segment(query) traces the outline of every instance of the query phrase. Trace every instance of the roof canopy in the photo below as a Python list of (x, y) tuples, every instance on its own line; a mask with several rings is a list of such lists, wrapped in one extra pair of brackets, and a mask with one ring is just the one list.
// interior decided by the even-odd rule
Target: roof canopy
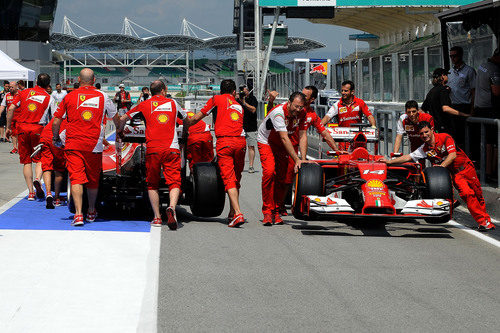
[[(202, 39), (197, 37), (182, 35), (165, 35), (143, 38), (121, 34), (95, 34), (83, 37), (77, 37), (61, 33), (55, 33), (51, 35), (51, 43), (56, 49), (75, 50), (103, 49), (138, 50), (165, 50), (188, 51), (195, 50), (236, 51), (237, 43), (237, 37), (233, 35)], [(325, 45), (319, 42), (310, 39), (298, 37), (288, 37), (288, 47), (272, 49), (276, 53), (289, 53), (312, 50), (325, 47)]]
[(35, 81), (35, 71), (24, 67), (11, 58), (6, 54), (0, 50), (0, 80), (18, 80), (23, 79), (21, 80)]

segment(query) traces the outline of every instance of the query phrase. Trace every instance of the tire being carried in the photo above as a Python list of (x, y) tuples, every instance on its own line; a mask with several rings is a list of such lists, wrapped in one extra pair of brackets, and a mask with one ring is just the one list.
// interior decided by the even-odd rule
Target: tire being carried
[(324, 195), (324, 175), (323, 170), (321, 166), (317, 164), (312, 164), (306, 163), (301, 165), (298, 174), (297, 172), (294, 188), (295, 189), (292, 201), (292, 212), (294, 217), (298, 219), (304, 219), (308, 217), (300, 213), (300, 209), (301, 199), (303, 195), (317, 195), (319, 196)]
[[(453, 187), (451, 177), (449, 172), (447, 168), (441, 167), (429, 167), (424, 170), (425, 183), (426, 187), (423, 194), (423, 199), (444, 199), (449, 200), (452, 205), (453, 203)], [(449, 222), (450, 215), (446, 215), (440, 218), (426, 219), (424, 220), (428, 223), (437, 224)]]
[(202, 162), (194, 165), (191, 176), (191, 202), (190, 207), (193, 215), (201, 217), (213, 217), (221, 215), (225, 204), (225, 194), (224, 187), (217, 164), (210, 162)]

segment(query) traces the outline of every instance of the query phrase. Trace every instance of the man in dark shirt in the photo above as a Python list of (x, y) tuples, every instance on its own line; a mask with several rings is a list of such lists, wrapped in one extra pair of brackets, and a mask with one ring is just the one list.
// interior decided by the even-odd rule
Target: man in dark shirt
[(131, 106), (131, 100), (130, 93), (125, 90), (125, 86), (124, 84), (120, 84), (119, 86), (119, 90), (115, 95), (114, 99), (117, 104), (117, 108), (120, 115), (125, 115), (123, 114), (127, 113)]
[(244, 108), (243, 127), (245, 132), (248, 149), (249, 163), (249, 167), (248, 171), (251, 173), (255, 172), (253, 165), (255, 157), (255, 148), (257, 145), (257, 140), (256, 136), (257, 130), (257, 108), (258, 104), (257, 100), (250, 91), (246, 85), (240, 85), (240, 92), (237, 101)]
[(467, 117), (470, 115), (451, 108), (450, 89), (446, 84), (448, 80), (448, 71), (442, 68), (436, 68), (433, 72), (433, 78), (432, 82), (434, 86), (428, 93), (422, 105), (422, 109), (433, 116), (435, 124), (436, 131), (442, 133), (454, 134), (454, 129), (451, 120), (450, 115), (457, 116)]

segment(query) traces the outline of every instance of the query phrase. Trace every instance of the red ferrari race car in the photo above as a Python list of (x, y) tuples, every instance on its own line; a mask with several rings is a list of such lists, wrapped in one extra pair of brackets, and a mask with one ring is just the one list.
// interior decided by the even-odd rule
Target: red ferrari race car
[[(377, 162), (384, 156), (378, 155), (378, 131), (367, 124), (353, 124), (352, 127), (338, 127), (328, 128), (335, 141), (349, 142), (349, 153), (343, 154), (327, 153), (333, 158), (316, 160), (317, 164), (303, 164), (296, 177), (292, 202), (292, 212), (296, 219), (326, 219), (345, 220), (355, 218), (364, 219), (368, 222), (384, 223), (389, 221), (411, 219), (423, 219), (430, 223), (445, 223), (451, 218), (453, 209), (453, 194), (451, 178), (447, 169), (440, 167), (429, 167), (422, 170), (420, 163), (407, 163), (389, 166), (382, 162)], [(375, 152), (370, 154), (369, 149)]]
[[(145, 139), (145, 126), (143, 121), (138, 115), (126, 123), (124, 130), (124, 137), (121, 141), (111, 142), (103, 152), (103, 171), (101, 175), (97, 206), (100, 215), (117, 215), (122, 212), (124, 216), (132, 214), (143, 216), (150, 213), (150, 205), (147, 190), (145, 172), (145, 158), (146, 154)], [(180, 205), (189, 205), (193, 215), (201, 217), (213, 217), (218, 216), (222, 213), (225, 202), (225, 195), (223, 183), (216, 163), (212, 162), (197, 163), (190, 169), (187, 164), (184, 143), (187, 137), (181, 124), (177, 129), (181, 149), (182, 179), (182, 194), (179, 201)], [(161, 203), (168, 203), (169, 198), (168, 190), (162, 175), (159, 191)], [(71, 200), (70, 186), (68, 186), (68, 207), (74, 214), (74, 206)]]

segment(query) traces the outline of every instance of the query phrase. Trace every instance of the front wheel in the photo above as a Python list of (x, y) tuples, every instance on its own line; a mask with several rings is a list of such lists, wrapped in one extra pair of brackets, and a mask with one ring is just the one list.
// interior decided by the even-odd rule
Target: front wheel
[(303, 195), (316, 195), (320, 196), (324, 194), (324, 175), (323, 170), (321, 166), (317, 164), (311, 164), (307, 163), (302, 165), (297, 174), (294, 188), (295, 190), (293, 194), (292, 205), (292, 212), (294, 217), (298, 219), (303, 219), (307, 217), (301, 212), (300, 208), (302, 201)]
[[(452, 206), (453, 202), (453, 187), (451, 177), (449, 172), (446, 168), (442, 167), (430, 167), (425, 169), (424, 170), (425, 184), (426, 186), (424, 192), (424, 199), (444, 199), (449, 201)], [(428, 218), (424, 219), (427, 223), (434, 224), (442, 224), (448, 222), (451, 216), (452, 215), (448, 214), (438, 218)]]

